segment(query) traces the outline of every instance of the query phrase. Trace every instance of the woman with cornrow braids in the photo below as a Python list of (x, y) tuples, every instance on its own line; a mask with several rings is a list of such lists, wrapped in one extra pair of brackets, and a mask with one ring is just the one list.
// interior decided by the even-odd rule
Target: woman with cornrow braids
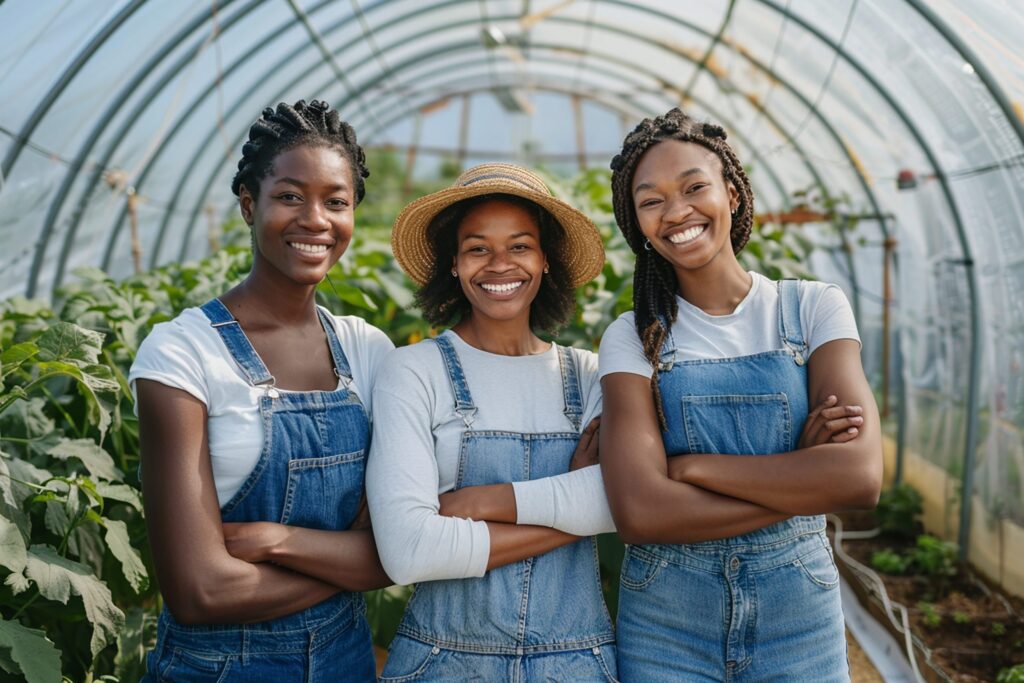
[(149, 654), (146, 681), (374, 681), (376, 670), (361, 591), (389, 585), (363, 512), (364, 466), (370, 433), (370, 390), (392, 344), (382, 332), (353, 316), (334, 316), (315, 304), (315, 289), (351, 243), (354, 209), (364, 196), (365, 158), (352, 128), (322, 101), (266, 108), (250, 129), (232, 186), (252, 235), (253, 266), (245, 281), (222, 295), (155, 328), (141, 346), (130, 373), (140, 424), (143, 494), (152, 551), (165, 605), (159, 620), (156, 648)]
[(634, 309), (610, 325), (599, 348), (604, 406), (600, 435), (600, 461), (613, 518), (627, 549), (622, 569), (617, 628), (619, 674), (622, 681), (849, 681), (837, 572), (825, 534), (825, 511), (873, 507), (881, 484), (880, 424), (875, 402), (861, 366), (858, 334), (849, 304), (838, 287), (817, 282), (773, 281), (742, 268), (735, 255), (748, 240), (753, 220), (753, 198), (747, 177), (721, 126), (697, 121), (675, 109), (637, 125), (612, 163), (613, 203), (618, 225), (635, 254)]

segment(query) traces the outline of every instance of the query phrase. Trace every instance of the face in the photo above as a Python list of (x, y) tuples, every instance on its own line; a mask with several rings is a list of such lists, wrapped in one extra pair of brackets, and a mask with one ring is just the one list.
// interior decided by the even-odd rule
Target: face
[(530, 213), (520, 206), (496, 199), (474, 207), (463, 219), (457, 231), (457, 251), (453, 264), (464, 292), (472, 307), (474, 318), (506, 321), (522, 318), (528, 326), (530, 307), (540, 288), (547, 261), (541, 250), (539, 228)]
[(667, 139), (651, 147), (642, 157), (635, 172), (632, 188), (634, 205), (640, 229), (655, 250), (671, 263), (677, 272), (698, 270), (720, 259), (735, 259), (730, 241), (731, 213), (739, 204), (739, 195), (734, 186), (723, 178), (721, 160), (712, 152), (699, 144)]
[(271, 171), (260, 183), (259, 198), (254, 198), (244, 186), (240, 189), (239, 203), (243, 217), (253, 230), (255, 250), (254, 270), (258, 265), (299, 284), (316, 285), (343, 254), (351, 240), (353, 231), (355, 198), (351, 172), (348, 162), (338, 150), (324, 147), (303, 145), (280, 153), (274, 161)]

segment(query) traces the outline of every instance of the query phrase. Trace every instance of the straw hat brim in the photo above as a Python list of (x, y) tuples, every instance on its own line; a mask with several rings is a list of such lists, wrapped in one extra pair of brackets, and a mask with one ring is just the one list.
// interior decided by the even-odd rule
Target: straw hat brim
[(431, 277), (436, 256), (436, 247), (428, 238), (428, 226), (437, 214), (456, 202), (481, 195), (498, 193), (518, 196), (536, 203), (548, 211), (562, 227), (565, 233), (560, 256), (569, 274), (572, 287), (577, 287), (593, 279), (601, 272), (605, 258), (603, 243), (599, 232), (591, 220), (584, 214), (560, 199), (499, 178), (491, 180), (481, 180), (467, 186), (453, 186), (414, 200), (403, 209), (397, 218), (392, 231), (391, 242), (393, 253), (402, 270), (418, 285), (424, 286)]

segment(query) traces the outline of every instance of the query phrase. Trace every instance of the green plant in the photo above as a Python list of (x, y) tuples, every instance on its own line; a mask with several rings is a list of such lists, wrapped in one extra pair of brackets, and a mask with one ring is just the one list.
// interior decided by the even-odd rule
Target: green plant
[(916, 531), (918, 519), (922, 512), (922, 499), (920, 493), (908, 484), (900, 484), (881, 493), (875, 512), (880, 527), (883, 532), (910, 539)]
[(921, 611), (922, 621), (927, 628), (934, 629), (938, 628), (941, 624), (942, 618), (933, 603), (922, 601), (917, 604), (917, 608)]
[(872, 567), (884, 573), (888, 574), (897, 575), (904, 574), (910, 566), (910, 560), (890, 549), (883, 549), (872, 554), (870, 562)]
[(1005, 636), (1007, 631), (1006, 625), (1001, 622), (993, 622), (990, 627), (989, 634), (994, 638), (1001, 638)]
[(952, 544), (927, 534), (922, 534), (917, 537), (915, 548), (910, 553), (910, 559), (914, 570), (943, 586), (948, 584), (950, 578), (956, 576), (958, 570), (956, 547)]
[(1020, 664), (1017, 664), (1011, 667), (1004, 668), (999, 671), (995, 680), (995, 683), (1024, 683), (1024, 663)]
[(960, 611), (954, 611), (952, 617), (955, 624), (962, 625), (968, 625), (971, 621), (971, 617), (967, 613)]

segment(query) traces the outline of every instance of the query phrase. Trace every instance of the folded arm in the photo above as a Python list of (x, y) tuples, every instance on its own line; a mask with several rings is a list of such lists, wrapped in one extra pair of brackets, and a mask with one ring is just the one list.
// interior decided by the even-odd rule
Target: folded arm
[(208, 449), (205, 405), (187, 392), (149, 380), (136, 380), (142, 461), (142, 481), (146, 518), (156, 571), (166, 604), (177, 620), (185, 624), (255, 622), (276, 618), (313, 606), (337, 592), (338, 588), (310, 577), (268, 564), (254, 564), (232, 557), (226, 549)]

